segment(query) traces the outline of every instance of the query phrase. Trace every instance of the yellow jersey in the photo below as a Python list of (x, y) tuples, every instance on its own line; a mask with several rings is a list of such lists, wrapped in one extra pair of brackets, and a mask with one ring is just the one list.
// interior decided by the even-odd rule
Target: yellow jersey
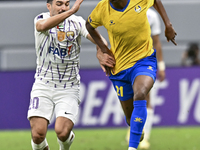
[(92, 27), (96, 28), (99, 26), (104, 26), (107, 30), (110, 43), (111, 47), (110, 49), (114, 55), (116, 62), (114, 69), (114, 74), (116, 74), (123, 70), (127, 69), (131, 67), (139, 60), (151, 55), (154, 51), (153, 49), (153, 45), (151, 37), (151, 32), (150, 27), (146, 13), (148, 9), (154, 4), (154, 0), (129, 0), (126, 6), (121, 10), (114, 8), (111, 3), (107, 0), (101, 0), (97, 5), (92, 12), (88, 18), (88, 22), (90, 23)]

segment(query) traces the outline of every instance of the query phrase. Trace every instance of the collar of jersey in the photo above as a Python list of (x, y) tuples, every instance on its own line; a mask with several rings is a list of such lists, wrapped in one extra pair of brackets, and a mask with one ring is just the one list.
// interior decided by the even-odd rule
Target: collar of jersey
[(113, 6), (111, 2), (110, 1), (110, 5), (114, 10), (122, 12), (127, 8), (130, 2), (130, 0), (128, 0), (127, 4), (126, 5), (123, 9), (118, 9)]

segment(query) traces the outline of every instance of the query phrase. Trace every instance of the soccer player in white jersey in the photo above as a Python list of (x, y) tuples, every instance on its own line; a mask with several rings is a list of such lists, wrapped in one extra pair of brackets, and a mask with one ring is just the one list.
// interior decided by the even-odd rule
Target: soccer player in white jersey
[[(161, 30), (159, 17), (158, 15), (153, 9), (149, 8), (147, 12), (147, 15), (148, 19), (151, 29), (151, 34), (153, 41), (153, 46), (156, 50), (156, 54), (158, 63), (157, 77), (160, 82), (162, 82), (165, 78), (165, 64), (163, 58), (162, 51), (162, 47), (161, 42), (159, 36), (161, 34)], [(140, 143), (138, 147), (141, 149), (149, 149), (150, 145), (149, 140), (153, 122), (154, 113), (154, 109), (151, 105), (150, 98), (150, 93), (149, 93), (146, 98), (147, 102), (147, 118), (146, 122), (144, 126), (144, 130), (145, 134), (144, 133), (144, 138)], [(129, 141), (130, 128), (129, 127), (127, 134), (126, 140)]]
[[(30, 104), (27, 117), (30, 121), (32, 139), (31, 144), (33, 150), (49, 150), (48, 144), (46, 138), (47, 129), (53, 114), (55, 112), (56, 119), (55, 126), (55, 131), (57, 135), (57, 139), (61, 150), (69, 150), (70, 146), (73, 141), (75, 136), (72, 130), (77, 118), (80, 100), (79, 95), (80, 85), (79, 66), (79, 56), (81, 45), (81, 35), (94, 43), (85, 26), (85, 21), (82, 17), (74, 15), (78, 10), (83, 0), (76, 0), (72, 8), (69, 7), (70, 0), (47, 0), (47, 7), (49, 12), (39, 14), (34, 18), (35, 32), (35, 46), (37, 58), (37, 67), (35, 75), (35, 81), (32, 88)], [(101, 38), (105, 41), (105, 39)]]

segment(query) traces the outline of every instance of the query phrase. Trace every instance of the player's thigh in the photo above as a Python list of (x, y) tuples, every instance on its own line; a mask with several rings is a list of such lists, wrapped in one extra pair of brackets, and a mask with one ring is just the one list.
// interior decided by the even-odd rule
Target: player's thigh
[(156, 52), (155, 50), (153, 54), (149, 56), (140, 60), (134, 65), (134, 69), (132, 74), (132, 79), (134, 95), (134, 100), (142, 100), (146, 99), (146, 95), (148, 94), (154, 83), (156, 78), (157, 66)]
[[(79, 93), (79, 89), (68, 89), (66, 90), (61, 90), (57, 91), (57, 93), (55, 97), (55, 114), (57, 119), (56, 120), (57, 122), (61, 122), (62, 124), (56, 123), (56, 128), (60, 127), (59, 126), (63, 127), (63, 123), (64, 124), (69, 123), (70, 127), (74, 125), (76, 122), (78, 117), (79, 107), (80, 100)], [(65, 119), (66, 118), (68, 119)], [(71, 121), (68, 121), (69, 120)]]
[(38, 138), (36, 137), (40, 138), (41, 135), (43, 138), (47, 135), (46, 134), (48, 126), (48, 120), (44, 118), (35, 116), (34, 117), (30, 117), (29, 120), (30, 120), (30, 124), (31, 128), (32, 136)]
[(147, 75), (140, 75), (136, 77), (133, 85), (134, 96), (134, 100), (142, 100), (146, 99), (146, 97), (152, 87), (153, 87), (154, 81), (152, 77)]
[(62, 116), (56, 118), (55, 127), (55, 133), (56, 131), (57, 135), (59, 135), (63, 136), (61, 135), (65, 136), (69, 135), (71, 130), (73, 129), (74, 123), (69, 119), (65, 117), (60, 117)]

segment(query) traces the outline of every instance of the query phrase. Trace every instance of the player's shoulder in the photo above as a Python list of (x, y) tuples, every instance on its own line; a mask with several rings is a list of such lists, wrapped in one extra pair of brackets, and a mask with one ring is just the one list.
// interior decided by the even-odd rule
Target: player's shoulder
[(104, 5), (110, 2), (108, 1), (110, 0), (100, 0), (99, 3), (100, 4)]
[(35, 20), (44, 19), (49, 18), (50, 17), (50, 13), (48, 12), (43, 12), (39, 14), (35, 17)]

